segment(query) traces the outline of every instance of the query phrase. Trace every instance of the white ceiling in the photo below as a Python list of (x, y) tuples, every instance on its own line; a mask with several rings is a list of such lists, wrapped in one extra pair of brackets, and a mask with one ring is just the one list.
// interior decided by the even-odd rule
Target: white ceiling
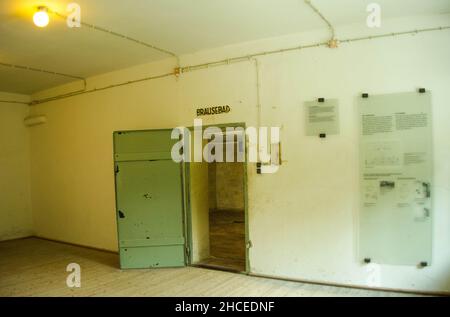
[[(179, 54), (191, 53), (204, 49), (264, 38), (295, 33), (311, 29), (323, 27), (323, 23), (302, 0), (50, 0), (46, 1), (32, 0), (0, 0), (0, 62), (30, 66), (85, 77), (160, 59), (167, 56), (148, 48), (84, 27), (77, 29), (69, 29), (63, 20), (52, 16), (49, 26), (43, 29), (35, 27), (32, 22), (33, 9), (38, 5), (45, 5), (56, 11), (64, 12), (67, 4), (75, 1), (82, 7), (82, 20), (144, 41)], [(0, 91), (4, 91), (28, 94), (67, 82), (72, 80), (63, 77), (9, 68), (0, 65)], [(375, 0), (311, 0), (335, 26), (366, 20), (366, 6)], [(382, 6), (384, 18), (429, 14), (450, 13), (450, 0), (376, 0)]]

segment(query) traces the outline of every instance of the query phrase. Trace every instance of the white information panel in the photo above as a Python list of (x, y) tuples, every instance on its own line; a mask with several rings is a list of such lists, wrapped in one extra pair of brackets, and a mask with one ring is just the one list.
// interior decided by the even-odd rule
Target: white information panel
[(430, 93), (406, 93), (360, 97), (359, 104), (361, 125), (360, 150), (360, 185), (361, 197), (359, 244), (359, 256), (362, 261), (384, 264), (425, 266), (431, 265), (432, 239), (432, 135), (431, 98)]

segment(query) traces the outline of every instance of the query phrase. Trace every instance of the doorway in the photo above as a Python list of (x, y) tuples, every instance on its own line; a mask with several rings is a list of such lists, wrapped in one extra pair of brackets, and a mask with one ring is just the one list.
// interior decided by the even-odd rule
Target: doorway
[[(232, 145), (234, 159), (222, 162), (192, 162), (187, 169), (190, 174), (187, 178), (189, 182), (190, 209), (191, 223), (191, 246), (192, 250), (191, 265), (237, 272), (246, 272), (248, 267), (247, 260), (247, 249), (246, 172), (245, 154), (242, 159), (238, 160), (237, 155), (239, 148), (245, 147), (245, 135), (242, 125), (227, 125), (220, 127), (223, 135), (220, 141), (214, 140), (216, 148), (219, 146), (223, 149), (224, 157), (227, 157), (227, 151)], [(226, 128), (241, 128), (242, 135), (236, 132), (231, 142), (227, 134)]]

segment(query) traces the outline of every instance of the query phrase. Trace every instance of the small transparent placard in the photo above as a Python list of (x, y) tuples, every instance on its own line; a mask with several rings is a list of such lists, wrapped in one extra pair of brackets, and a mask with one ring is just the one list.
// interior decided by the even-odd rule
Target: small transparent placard
[(317, 136), (321, 134), (332, 135), (339, 134), (339, 121), (338, 100), (334, 99), (328, 99), (321, 102), (319, 100), (315, 101), (305, 102), (306, 122), (305, 124), (306, 128), (306, 136)]

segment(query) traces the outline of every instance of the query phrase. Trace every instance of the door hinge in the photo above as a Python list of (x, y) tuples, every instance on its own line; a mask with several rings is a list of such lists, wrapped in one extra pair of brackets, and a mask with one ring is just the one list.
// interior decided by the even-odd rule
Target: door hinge
[(186, 245), (185, 248), (186, 255), (189, 259), (190, 255), (190, 250), (189, 246)]
[(246, 245), (247, 249), (249, 249), (253, 247), (251, 240), (248, 240), (247, 244)]
[(117, 164), (115, 167), (115, 174), (119, 173), (119, 167)]

